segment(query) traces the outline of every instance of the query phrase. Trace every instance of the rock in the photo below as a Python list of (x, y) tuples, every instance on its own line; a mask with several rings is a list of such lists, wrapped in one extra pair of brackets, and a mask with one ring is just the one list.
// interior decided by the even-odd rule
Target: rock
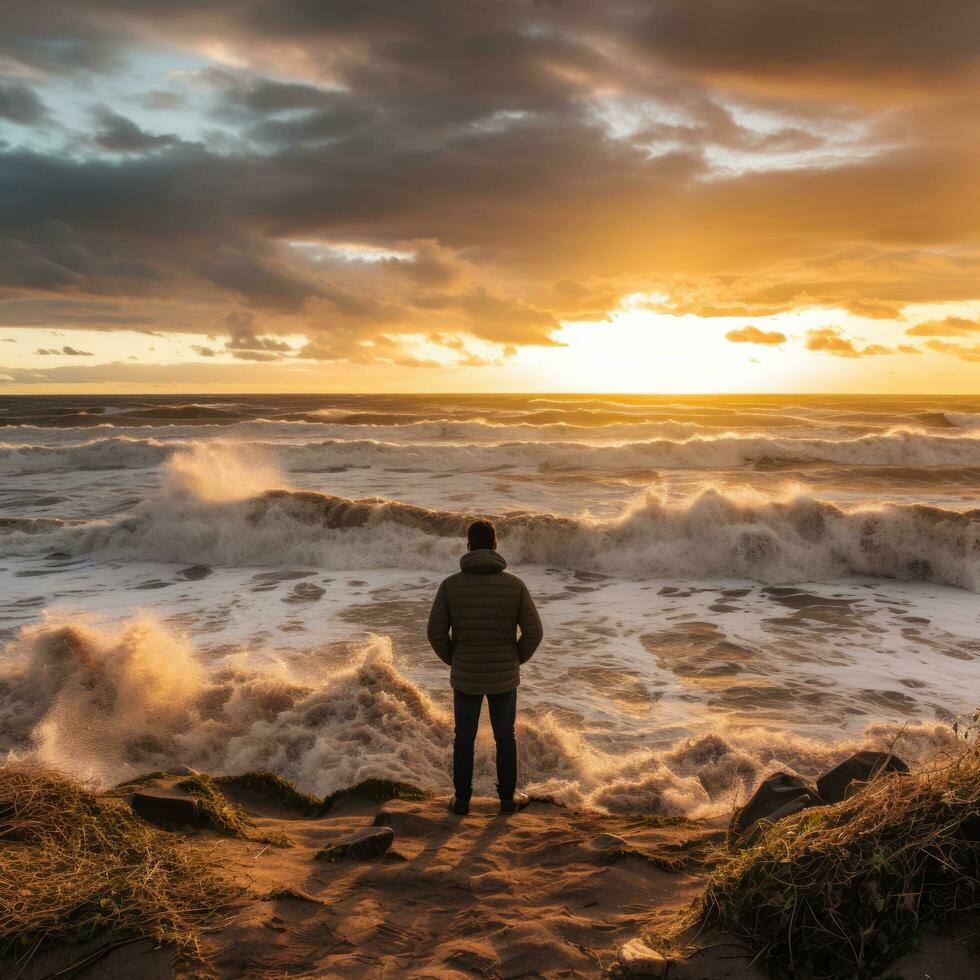
[(593, 838), (589, 845), (591, 849), (601, 852), (627, 846), (627, 842), (622, 838), (616, 835), (609, 833), (603, 833)]
[(869, 781), (881, 771), (908, 773), (908, 767), (903, 761), (888, 753), (867, 751), (856, 753), (820, 778), (816, 783), (817, 791), (823, 800), (828, 803), (837, 803), (846, 798), (853, 791), (849, 788), (853, 782), (865, 783)]
[(618, 953), (618, 961), (631, 977), (638, 978), (663, 978), (667, 976), (667, 972), (671, 961), (665, 958), (648, 946), (641, 939), (635, 938), (622, 945)]
[(169, 774), (177, 776), (189, 777), (192, 776), (200, 775), (200, 772), (186, 765), (180, 765), (169, 770)]
[(754, 822), (740, 838), (740, 844), (745, 845), (753, 844), (761, 835), (765, 828), (785, 818), (805, 810), (814, 808), (816, 804), (808, 796), (800, 796), (791, 800), (769, 815)]
[(196, 799), (176, 792), (162, 789), (135, 791), (131, 798), (131, 805), (135, 813), (148, 822), (164, 827), (187, 826), (199, 826), (201, 822), (201, 813)]
[(335, 861), (350, 857), (359, 860), (363, 860), (385, 854), (392, 845), (394, 838), (394, 831), (389, 827), (371, 827), (347, 839), (323, 849), (316, 853), (315, 858), (320, 860)]
[(737, 834), (742, 835), (761, 818), (773, 819), (775, 814), (785, 808), (792, 802), (798, 800), (805, 801), (791, 812), (797, 812), (807, 806), (818, 805), (821, 801), (814, 790), (803, 780), (798, 777), (779, 772), (763, 780), (753, 796), (737, 816), (733, 828)]
[(812, 808), (817, 805), (813, 802), (811, 798), (804, 796), (799, 796), (784, 805), (764, 819), (773, 823), (802, 811), (802, 810)]
[(212, 574), (212, 570), (209, 566), (203, 565), (194, 565), (187, 568), (180, 570), (177, 574), (186, 580), (191, 581), (196, 581), (207, 577)]
[(288, 603), (299, 603), (314, 602), (320, 599), (326, 592), (324, 588), (313, 583), (304, 582), (296, 585), (287, 596), (283, 597), (282, 601)]

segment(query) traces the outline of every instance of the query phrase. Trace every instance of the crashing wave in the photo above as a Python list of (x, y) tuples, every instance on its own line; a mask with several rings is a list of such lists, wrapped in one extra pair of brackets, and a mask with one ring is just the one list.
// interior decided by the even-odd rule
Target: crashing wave
[[(882, 503), (845, 507), (801, 492), (779, 497), (710, 488), (681, 499), (650, 490), (616, 518), (562, 517), (547, 513), (522, 512), (492, 515), (500, 530), (501, 547), (512, 560), (636, 578), (745, 578), (768, 582), (812, 581), (854, 576), (930, 581), (980, 592), (980, 510), (954, 511), (931, 505)], [(29, 555), (53, 551), (121, 558), (224, 565), (314, 565), (330, 569), (381, 568), (389, 567), (439, 569), (452, 562), (471, 514), (437, 510), (380, 497), (355, 499), (318, 492), (261, 488), (276, 485), (277, 472), (235, 461), (220, 463), (212, 453), (202, 459), (180, 455), (173, 460), (161, 494), (122, 518), (61, 526), (0, 526), (0, 553)]]
[[(193, 646), (149, 621), (133, 621), (113, 631), (54, 621), (23, 628), (3, 651), (0, 679), (0, 744), (19, 758), (110, 784), (146, 771), (184, 764), (219, 774), (268, 769), (295, 781), (302, 789), (323, 795), (366, 778), (399, 779), (444, 792), (448, 790), (452, 735), (452, 716), (397, 668), (389, 639), (374, 636), (354, 651), (349, 665), (315, 684), (295, 679), (284, 662), (258, 667), (233, 654), (205, 668)], [(600, 749), (549, 715), (524, 715), (517, 725), (528, 790), (567, 804), (615, 811), (694, 815), (729, 805), (761, 777), (778, 768), (812, 777), (858, 747), (881, 748), (893, 741), (897, 728), (884, 724), (870, 726), (863, 740), (830, 745), (778, 731), (740, 728), (699, 732), (663, 748), (621, 746), (619, 751)], [(930, 760), (955, 743), (948, 727), (915, 723), (903, 731), (901, 753), (911, 763)], [(488, 731), (480, 731), (475, 786), (477, 794), (492, 793), (492, 744)]]

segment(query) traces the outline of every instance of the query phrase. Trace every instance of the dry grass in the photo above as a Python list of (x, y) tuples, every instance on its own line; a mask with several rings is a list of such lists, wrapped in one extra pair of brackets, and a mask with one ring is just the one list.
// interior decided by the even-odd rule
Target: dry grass
[(213, 873), (210, 848), (152, 827), (134, 815), (124, 801), (97, 797), (69, 778), (57, 774), (5, 767), (0, 770), (0, 955), (13, 958), (21, 965), (45, 942), (83, 943), (100, 936), (110, 940), (144, 937), (173, 942), (185, 950), (194, 950), (201, 929), (214, 923), (240, 892)]
[(718, 928), (745, 942), (774, 976), (836, 978), (877, 977), (897, 955), (912, 944), (921, 923), (943, 924), (980, 914), (980, 758), (975, 731), (963, 756), (940, 770), (908, 776), (881, 775), (842, 803), (802, 812), (770, 827), (750, 848), (726, 851), (698, 900), (667, 931), (674, 938), (691, 929)]

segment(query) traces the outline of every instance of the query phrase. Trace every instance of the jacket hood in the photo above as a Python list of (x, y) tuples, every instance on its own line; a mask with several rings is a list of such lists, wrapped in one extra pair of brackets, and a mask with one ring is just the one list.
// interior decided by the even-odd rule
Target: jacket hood
[(508, 566), (505, 559), (495, 551), (490, 549), (478, 549), (465, 554), (460, 560), (460, 567), (463, 572), (473, 574), (490, 574), (502, 571)]

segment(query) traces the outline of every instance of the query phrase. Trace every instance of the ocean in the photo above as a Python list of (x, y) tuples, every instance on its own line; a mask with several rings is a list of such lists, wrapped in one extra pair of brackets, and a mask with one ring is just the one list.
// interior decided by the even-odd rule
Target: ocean
[[(857, 747), (891, 747), (912, 765), (925, 766), (957, 749), (950, 723), (980, 705), (980, 397), (224, 395), (0, 398), (0, 747), (8, 756), (62, 769), (102, 785), (179, 763), (217, 773), (269, 769), (320, 795), (369, 776), (401, 779), (448, 793), (452, 728), (447, 670), (426, 645), (425, 622), (437, 583), (456, 570), (468, 521), (491, 516), (500, 530), (500, 551), (533, 592), (545, 625), (545, 641), (522, 675), (519, 740), (524, 788), (563, 803), (622, 811), (700, 815), (725, 811), (777, 768), (813, 777)], [(484, 718), (477, 767), (477, 793), (492, 792), (492, 744)]]

